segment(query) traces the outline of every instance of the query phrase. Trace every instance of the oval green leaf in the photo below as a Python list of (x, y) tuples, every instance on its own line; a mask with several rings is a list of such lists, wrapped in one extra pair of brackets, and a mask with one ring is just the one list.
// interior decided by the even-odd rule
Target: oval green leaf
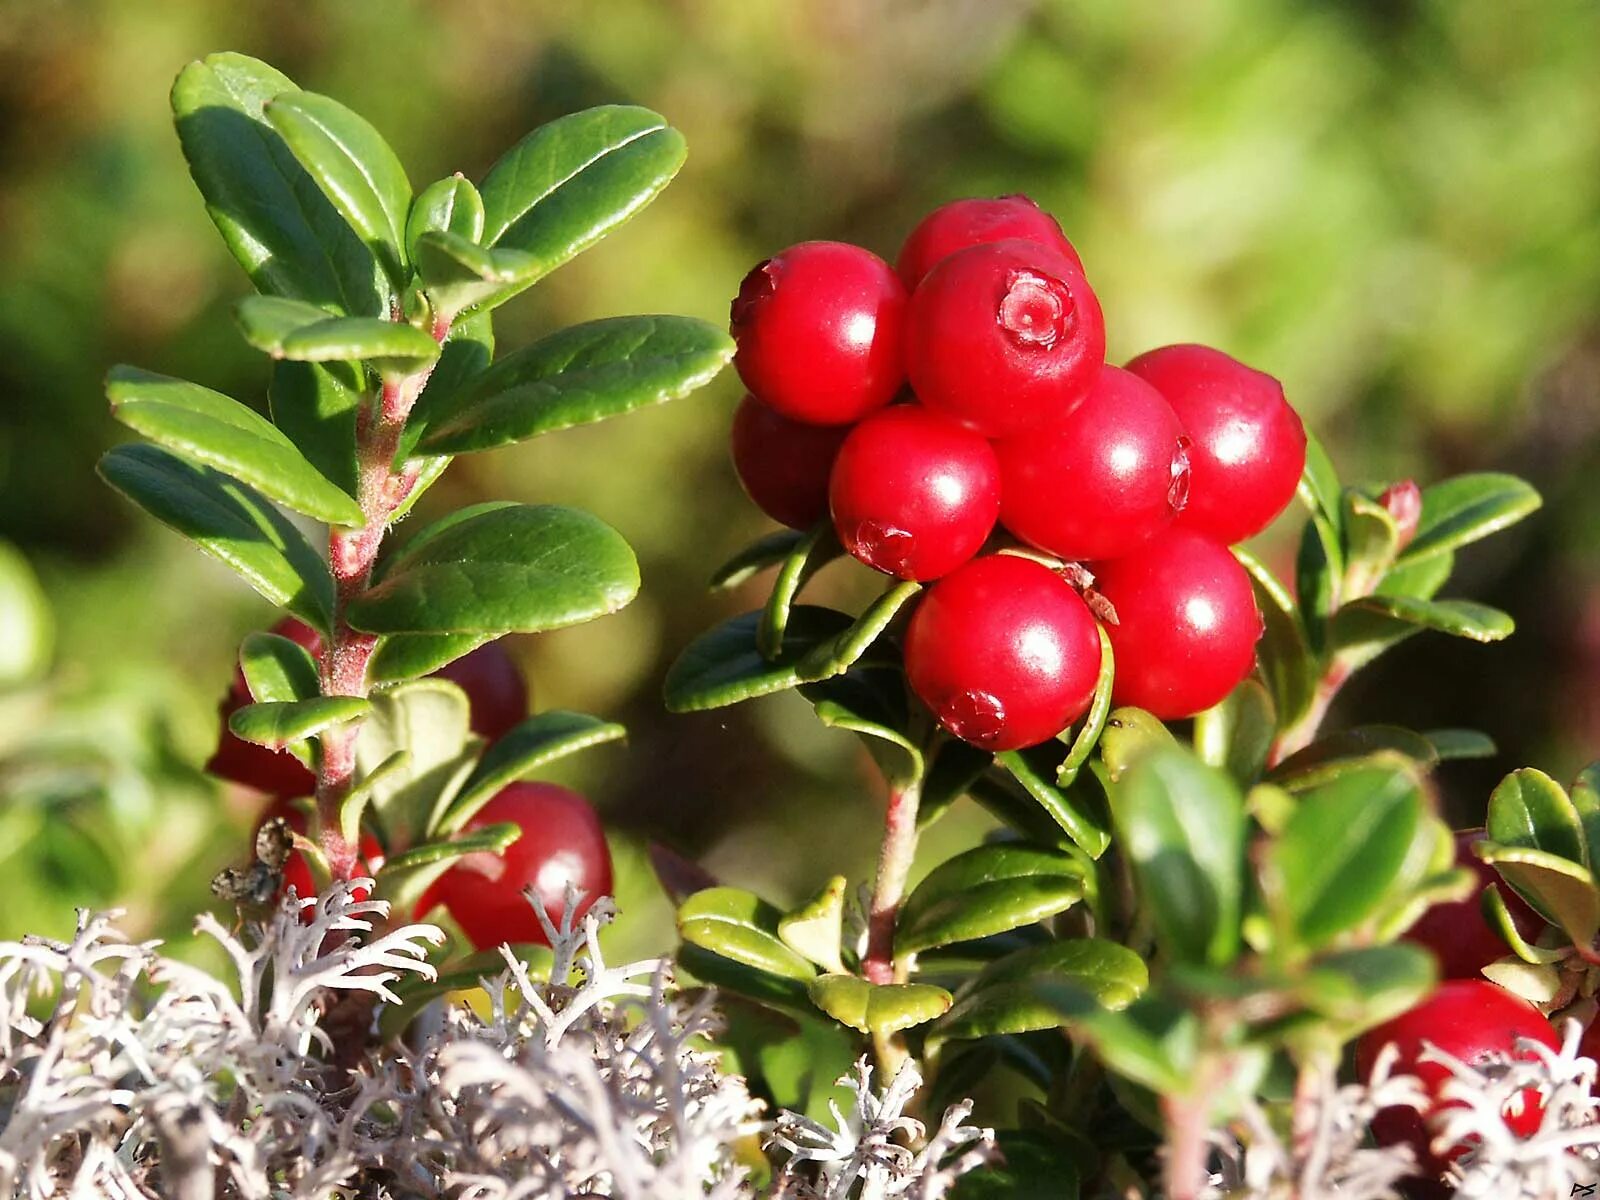
[(801, 981), (809, 981), (817, 975), (816, 967), (781, 941), (778, 930), (783, 915), (779, 910), (748, 891), (731, 887), (714, 887), (694, 894), (680, 906), (677, 916), (678, 930), (684, 941), (761, 972)]
[(1101, 782), (1093, 773), (1078, 775), (1071, 786), (1063, 787), (1056, 784), (1063, 757), (1059, 743), (1047, 743), (1026, 750), (1005, 752), (996, 756), (995, 762), (1006, 770), (1078, 846), (1093, 858), (1099, 858), (1110, 844), (1110, 819)]
[(1577, 808), (1563, 787), (1544, 773), (1531, 767), (1510, 772), (1497, 786), (1491, 796), (1488, 809), (1487, 832), (1490, 839), (1503, 845), (1538, 849), (1587, 867), (1591, 867), (1584, 827)]
[(527, 777), (543, 766), (593, 746), (626, 738), (625, 727), (585, 714), (562, 710), (551, 710), (525, 719), (498, 739), (486, 751), (456, 797), (438, 828), (448, 833), (464, 826), (502, 787)]
[(885, 1035), (921, 1025), (938, 1018), (950, 1009), (952, 998), (946, 989), (928, 984), (897, 984), (875, 985), (852, 975), (830, 974), (814, 979), (809, 986), (809, 994), (816, 1007), (841, 1023), (864, 1033)]
[(1081, 859), (1061, 850), (1010, 843), (983, 845), (953, 857), (934, 869), (905, 901), (899, 914), (894, 947), (898, 955), (985, 937), (1035, 923), (1069, 908), (1084, 897), (1085, 868)]
[(447, 232), (475, 245), (482, 237), (484, 218), (483, 202), (477, 188), (460, 173), (433, 182), (415, 197), (405, 221), (405, 248), (408, 261), (417, 261), (418, 241), (423, 234), (434, 231)]
[(798, 663), (816, 645), (851, 625), (851, 618), (842, 612), (814, 606), (796, 606), (792, 611), (781, 654), (770, 662), (757, 648), (757, 630), (762, 619), (761, 612), (746, 613), (725, 622), (690, 642), (668, 671), (664, 689), (666, 707), (673, 712), (688, 712), (716, 708), (800, 686)]
[(312, 699), (321, 693), (318, 666), (307, 650), (292, 639), (274, 633), (256, 632), (247, 636), (241, 645), (239, 663), (251, 696), (260, 702), (283, 702)]
[(1539, 493), (1524, 481), (1514, 476), (1498, 473), (1479, 473), (1455, 477), (1423, 489), (1423, 509), (1416, 536), (1399, 557), (1399, 563), (1405, 565), (1454, 550), (1514, 524), (1538, 509), (1542, 503)]
[(229, 718), (229, 729), (242, 740), (271, 749), (278, 749), (317, 735), (332, 727), (365, 717), (371, 707), (366, 699), (345, 696), (329, 696), (297, 701), (254, 703), (235, 710)]

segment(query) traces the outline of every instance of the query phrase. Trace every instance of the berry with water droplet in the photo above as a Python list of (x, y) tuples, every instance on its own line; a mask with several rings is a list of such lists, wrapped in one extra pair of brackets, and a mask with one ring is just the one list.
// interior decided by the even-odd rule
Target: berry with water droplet
[(423, 895), (414, 913), (419, 920), (437, 904), (443, 904), (477, 949), (488, 950), (504, 942), (549, 944), (525, 888), (531, 888), (553, 924), (560, 926), (569, 884), (581, 891), (580, 916), (599, 897), (611, 894), (613, 885), (612, 861), (599, 817), (581, 794), (549, 783), (521, 782), (504, 787), (464, 826), (467, 832), (505, 821), (518, 825), (522, 832), (500, 855), (484, 852), (464, 856)]
[(973, 557), (990, 534), (1000, 510), (1000, 475), (993, 451), (985, 439), (944, 416), (916, 405), (901, 405), (874, 414), (852, 430), (840, 450), (830, 480), (830, 501), (835, 526), (844, 547), (865, 565), (903, 579), (927, 580), (945, 575)]
[(470, 702), (470, 730), (492, 742), (499, 738), (528, 716), (530, 700), (527, 684), (519, 668), (503, 645), (496, 640), (477, 648), (434, 672), (434, 676), (450, 681), (462, 689)]
[(1280, 382), (1210, 347), (1186, 344), (1155, 349), (1128, 362), (1127, 369), (1153, 386), (1167, 399), (1191, 439), (1189, 501), (1177, 523), (1232, 545), (1259, 532), (1274, 520), (1292, 501), (1305, 464), (1307, 439), (1303, 423), (1286, 400)]
[(1096, 590), (1113, 605), (1119, 622), (1107, 628), (1115, 659), (1113, 702), (1143, 708), (1165, 721), (1191, 716), (1219, 702), (1251, 672), (1263, 624), (1247, 573), (1224, 545), (1176, 524), (1140, 548), (1120, 558), (1092, 564)]
[(1001, 522), (1015, 535), (1053, 554), (1069, 560), (1110, 559), (1139, 547), (1169, 526), (1186, 499), (1188, 467), (1184, 430), (1169, 405), (1155, 389), (1122, 369), (1104, 366), (1084, 402), (1062, 419), (1025, 434), (996, 443), (1001, 476)]
[(1080, 596), (1054, 572), (1036, 561), (1012, 555), (991, 555), (969, 562), (934, 586), (916, 607), (905, 637), (905, 663), (910, 686), (950, 733), (986, 750), (1003, 751), (1037, 744), (1055, 736), (1085, 712), (1093, 696), (1102, 654), (1096, 623)]
[(794, 421), (747, 394), (736, 411), (731, 434), (731, 450), (735, 469), (747, 495), (768, 516), (791, 529), (807, 530), (828, 514), (829, 474), (850, 426), (818, 426)]
[(1061, 253), (1033, 243), (1012, 239), (960, 250), (935, 266), (912, 295), (906, 322), (906, 357), (911, 382), (920, 400), (991, 439), (1012, 436), (1064, 417), (1085, 398), (1104, 360), (1105, 331), (1101, 310), (1081, 271)]
[(1064, 256), (1082, 271), (1081, 260), (1053, 217), (1025, 195), (1010, 195), (996, 198), (978, 197), (955, 200), (932, 211), (915, 227), (902, 246), (895, 268), (908, 289), (915, 289), (932, 268), (952, 254), (971, 247), (1006, 240), (1021, 240), (1041, 245)]
[(746, 277), (731, 308), (731, 329), (738, 348), (733, 362), (746, 386), (764, 403), (793, 420), (819, 425), (848, 424), (889, 403), (904, 382), (903, 338), (906, 292), (898, 277), (886, 262), (859, 246), (815, 240), (792, 246), (754, 268)]

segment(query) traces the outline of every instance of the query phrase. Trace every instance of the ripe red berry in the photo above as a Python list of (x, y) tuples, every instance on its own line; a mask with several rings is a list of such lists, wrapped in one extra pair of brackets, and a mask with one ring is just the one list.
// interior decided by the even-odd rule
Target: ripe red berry
[(1027, 241), (1012, 239), (964, 249), (943, 260), (927, 275), (911, 298), (906, 321), (906, 359), (913, 388), (924, 403), (957, 419), (989, 438), (1008, 437), (1065, 417), (1086, 395), (1104, 360), (1105, 332), (1100, 306), (1079, 268), (1058, 252)]
[(851, 431), (839, 453), (831, 476), (830, 499), (835, 526), (843, 546), (865, 565), (903, 579), (929, 580), (946, 574), (975, 556), (991, 532), (1000, 510), (1000, 476), (994, 453), (986, 439), (943, 416), (916, 405), (895, 406), (869, 417)]
[(1010, 555), (991, 555), (971, 561), (935, 585), (920, 602), (906, 631), (905, 664), (910, 686), (949, 732), (988, 751), (1011, 750), (1047, 741), (1083, 714), (1091, 701), (1100, 666), (1101, 648), (1095, 621), (1078, 593), (1048, 568), (1032, 560)]
[[(1357, 1044), (1357, 1069), (1363, 1078), (1369, 1077), (1378, 1055), (1386, 1045), (1393, 1043), (1400, 1053), (1394, 1071), (1418, 1076), (1433, 1101), (1426, 1113), (1402, 1106), (1382, 1110), (1372, 1123), (1373, 1134), (1381, 1145), (1409, 1144), (1415, 1149), (1423, 1175), (1436, 1177), (1467, 1148), (1457, 1147), (1443, 1157), (1432, 1153), (1426, 1119), (1431, 1114), (1461, 1103), (1441, 1101), (1438, 1092), (1451, 1073), (1442, 1063), (1418, 1061), (1425, 1041), (1471, 1066), (1491, 1056), (1532, 1057), (1515, 1046), (1518, 1038), (1538, 1042), (1556, 1051), (1561, 1043), (1550, 1023), (1534, 1006), (1486, 980), (1459, 980), (1442, 983), (1429, 999), (1393, 1020), (1364, 1034)], [(1536, 1090), (1524, 1091), (1518, 1113), (1505, 1112), (1508, 1127), (1525, 1138), (1539, 1128), (1543, 1108)]]
[(1471, 894), (1459, 901), (1433, 905), (1407, 932), (1405, 938), (1430, 950), (1438, 961), (1442, 979), (1479, 979), (1483, 967), (1511, 953), (1501, 936), (1483, 917), (1480, 898), (1485, 887), (1494, 886), (1500, 891), (1519, 933), (1531, 942), (1546, 924), (1499, 876), (1495, 869), (1472, 853), (1472, 845), (1487, 838), (1482, 828), (1456, 832), (1456, 866), (1471, 870), (1477, 879)]
[(1095, 589), (1114, 607), (1118, 623), (1107, 627), (1115, 659), (1113, 697), (1115, 704), (1138, 706), (1165, 720), (1191, 716), (1219, 702), (1250, 673), (1263, 624), (1247, 574), (1227, 548), (1197, 533), (1175, 526), (1127, 556), (1092, 565)]
[[(244, 741), (232, 734), (227, 722), (235, 711), (253, 702), (241, 669), (236, 666), (229, 689), (219, 706), (220, 733), (217, 747), (204, 769), (214, 776), (278, 797), (308, 795), (314, 790), (315, 780), (309, 769), (287, 751), (276, 751)], [(316, 630), (290, 616), (277, 622), (269, 631), (295, 641), (315, 657), (322, 653), (322, 640)]]
[(529, 715), (529, 698), (527, 685), (518, 667), (502, 644), (497, 641), (485, 644), (439, 669), (434, 675), (454, 683), (464, 691), (470, 704), (470, 729), (490, 741), (498, 739)]
[(1107, 364), (1102, 369), (1084, 402), (1065, 417), (1042, 428), (995, 444), (1001, 475), (1001, 521), (1013, 534), (1051, 553), (1070, 560), (1111, 559), (1139, 547), (1167, 527), (1186, 504), (1189, 478), (1187, 438), (1174, 412), (1158, 392), (1128, 372)]
[(754, 268), (745, 278), (731, 309), (731, 330), (738, 346), (734, 362), (742, 381), (760, 400), (794, 420), (821, 425), (847, 424), (890, 402), (905, 380), (902, 349), (906, 291), (891, 267), (864, 248), (837, 242), (813, 241), (792, 246)]
[(1172, 345), (1148, 352), (1127, 363), (1127, 369), (1147, 381), (1167, 398), (1193, 443), (1190, 453), (1192, 473), (1189, 502), (1178, 523), (1230, 545), (1259, 533), (1292, 501), (1306, 458), (1306, 434), (1301, 420), (1287, 402), (1280, 382), (1216, 350), (1200, 345)]
[(791, 529), (807, 530), (828, 514), (829, 475), (850, 426), (823, 427), (794, 421), (747, 394), (737, 409), (732, 426), (731, 449), (735, 469), (747, 495), (768, 516)]
[(468, 831), (499, 822), (516, 823), (523, 832), (501, 855), (482, 853), (466, 856), (438, 880), (420, 899), (415, 914), (419, 920), (436, 904), (443, 904), (479, 951), (506, 942), (549, 943), (532, 906), (522, 891), (530, 886), (541, 901), (552, 923), (558, 926), (566, 903), (566, 889), (569, 882), (583, 893), (580, 912), (613, 889), (611, 858), (599, 817), (580, 794), (549, 783), (520, 782), (501, 789), (466, 826)]
[(955, 200), (932, 211), (915, 227), (902, 246), (895, 266), (907, 289), (913, 290), (934, 266), (953, 253), (975, 246), (1015, 238), (1043, 245), (1064, 255), (1081, 271), (1082, 265), (1076, 250), (1062, 232), (1056, 220), (1025, 195), (1010, 195), (996, 198), (978, 197)]

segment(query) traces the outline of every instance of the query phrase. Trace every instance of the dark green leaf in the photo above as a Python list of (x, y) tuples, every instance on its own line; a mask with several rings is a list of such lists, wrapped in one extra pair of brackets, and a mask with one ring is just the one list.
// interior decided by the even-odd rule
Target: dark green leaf
[(1546, 774), (1533, 768), (1524, 768), (1508, 774), (1492, 792), (1488, 808), (1487, 831), (1490, 839), (1503, 845), (1538, 849), (1587, 867), (1591, 866), (1584, 828), (1578, 810), (1563, 788)]
[(790, 976), (764, 971), (687, 942), (676, 951), (677, 967), (694, 978), (723, 992), (741, 996), (795, 1015), (816, 1018), (816, 1011), (809, 998), (805, 982)]
[(798, 531), (783, 529), (763, 536), (741, 550), (719, 567), (711, 578), (709, 586), (714, 591), (726, 590), (738, 587), (764, 570), (777, 565), (788, 558), (805, 535)]
[(319, 630), (327, 632), (333, 604), (332, 580), (323, 561), (287, 519), (250, 487), (209, 468), (191, 465), (165, 449), (144, 445), (117, 446), (101, 458), (98, 471), (109, 484), (161, 522), (195, 542), (204, 551), (230, 566), (271, 603), (288, 609)]
[(626, 738), (625, 727), (580, 713), (561, 710), (551, 710), (523, 720), (489, 747), (453, 802), (438, 829), (449, 833), (461, 828), (504, 786), (529, 776), (542, 766), (590, 747)]
[(1562, 928), (1576, 945), (1589, 946), (1600, 929), (1600, 892), (1589, 869), (1579, 863), (1540, 849), (1502, 845), (1486, 840), (1474, 844), (1473, 850), (1481, 859), (1492, 864), (1517, 893), (1550, 922)]
[(1115, 671), (1113, 646), (1104, 626), (1097, 626), (1101, 649), (1100, 668), (1090, 706), (1081, 726), (1071, 742), (1069, 751), (1057, 770), (1056, 781), (1058, 788), (1071, 785), (1099, 742), (1111, 710)]
[(1035, 844), (1065, 846), (1072, 843), (1060, 826), (1036, 800), (1017, 785), (1012, 777), (993, 773), (979, 776), (971, 782), (967, 791), (982, 808), (1008, 828)]
[(1587, 853), (1586, 861), (1593, 868), (1600, 865), (1600, 761), (1585, 767), (1573, 783), (1570, 793), (1570, 799), (1577, 813), (1583, 829)]
[[(1055, 1132), (1007, 1129), (996, 1133), (1001, 1155), (995, 1160), (960, 1178), (951, 1194), (953, 1200), (1080, 1200), (1085, 1167)], [(941, 1064), (941, 1075), (948, 1065)]]
[(334, 726), (361, 718), (369, 711), (369, 702), (362, 698), (343, 696), (319, 697), (307, 700), (250, 704), (234, 711), (229, 720), (229, 728), (238, 737), (248, 742), (275, 749), (315, 736)]
[(521, 836), (522, 830), (515, 823), (503, 822), (481, 827), (459, 837), (422, 844), (389, 858), (384, 869), (386, 875), (415, 871), (421, 868), (450, 862), (471, 854), (498, 854)]
[(1122, 1010), (1105, 1009), (1091, 990), (1068, 983), (1046, 983), (1036, 986), (1040, 1001), (1054, 1009), (1062, 1023), (1067, 1024), (1092, 1044), (1102, 1060), (1116, 1073), (1171, 1097), (1189, 1094), (1197, 1084), (1194, 1071), (1200, 1052), (1200, 1020), (1192, 1011), (1158, 995), (1141, 998)]
[(1399, 641), (1427, 629), (1486, 643), (1502, 640), (1514, 631), (1514, 620), (1501, 610), (1466, 600), (1424, 600), (1407, 597), (1374, 595), (1346, 604), (1336, 615), (1331, 626), (1331, 644), (1345, 660), (1360, 665)]
[(1339, 530), (1343, 513), (1341, 502), (1342, 488), (1332, 461), (1316, 435), (1308, 430), (1305, 465), (1298, 487), (1298, 496), (1312, 514), (1325, 520), (1335, 531)]
[(1280, 762), (1269, 774), (1269, 779), (1291, 791), (1299, 793), (1332, 782), (1349, 772), (1367, 770), (1373, 755), (1386, 751), (1397, 753), (1412, 761), (1423, 772), (1430, 771), (1438, 761), (1433, 744), (1427, 738), (1403, 727), (1383, 725), (1362, 725), (1325, 736)]
[(1232, 551), (1250, 575), (1265, 629), (1257, 650), (1262, 672), (1272, 694), (1281, 727), (1288, 727), (1304, 715), (1312, 700), (1320, 673), (1318, 664), (1310, 648), (1297, 605), (1285, 587), (1264, 564), (1239, 546)]
[(484, 213), (482, 200), (475, 186), (460, 173), (434, 182), (417, 194), (405, 222), (405, 246), (408, 261), (416, 262), (418, 239), (427, 231), (446, 231), (474, 244), (480, 240), (483, 232)]
[(1242, 681), (1221, 703), (1195, 717), (1194, 747), (1204, 762), (1223, 769), (1242, 786), (1248, 787), (1259, 779), (1266, 765), (1277, 728), (1271, 693), (1258, 681), (1252, 678)]
[(768, 660), (777, 658), (783, 643), (791, 609), (799, 592), (816, 573), (843, 553), (831, 521), (825, 519), (807, 533), (782, 563), (757, 628), (757, 647)]
[(1105, 805), (1103, 789), (1095, 775), (1080, 775), (1070, 787), (1060, 787), (1055, 782), (1061, 760), (1059, 743), (1047, 744), (1019, 751), (1010, 751), (997, 755), (995, 761), (1009, 772), (1079, 847), (1095, 859), (1104, 852), (1110, 841), (1110, 821)]
[(1311, 650), (1320, 653), (1325, 647), (1326, 624), (1337, 606), (1340, 580), (1343, 574), (1343, 556), (1333, 526), (1324, 518), (1315, 515), (1303, 528), (1296, 560), (1296, 591), (1301, 619)]
[(941, 1016), (950, 1008), (952, 998), (947, 990), (933, 985), (917, 983), (875, 985), (853, 975), (829, 974), (811, 980), (808, 993), (818, 1008), (843, 1024), (863, 1032), (882, 1036), (924, 1024)]
[(994, 762), (992, 754), (953, 737), (944, 737), (939, 742), (927, 767), (918, 814), (918, 828), (926, 828), (969, 791), (978, 779)]
[(310, 699), (320, 694), (320, 681), (317, 665), (308, 651), (291, 639), (273, 633), (257, 632), (247, 636), (241, 645), (240, 666), (252, 698), (262, 702), (283, 702)]
[(1571, 956), (1571, 947), (1544, 948), (1529, 944), (1523, 937), (1509, 909), (1502, 888), (1491, 885), (1483, 887), (1479, 897), (1479, 906), (1486, 922), (1501, 938), (1513, 954), (1522, 961), (1534, 965), (1548, 965), (1559, 962)]
[(818, 974), (814, 966), (782, 942), (778, 932), (783, 913), (752, 893), (733, 887), (715, 887), (693, 894), (677, 911), (678, 932), (684, 941), (759, 971), (808, 982)]
[(473, 634), (396, 634), (383, 638), (369, 663), (368, 678), (375, 683), (399, 681), (428, 675), (492, 640), (494, 635)]
[(1432, 556), (1449, 552), (1514, 524), (1538, 509), (1542, 502), (1538, 493), (1524, 481), (1508, 474), (1483, 473), (1459, 476), (1423, 489), (1423, 510), (1416, 537), (1399, 557), (1400, 564), (1411, 564)]
[(1487, 735), (1478, 730), (1449, 728), (1425, 731), (1423, 735), (1432, 745), (1439, 760), (1448, 761), (1485, 759), (1494, 757), (1498, 751), (1494, 741)]
[(1380, 595), (1410, 597), (1425, 600), (1432, 599), (1449, 578), (1454, 569), (1455, 559), (1453, 553), (1442, 553), (1391, 568), (1377, 586), (1375, 592)]
[(278, 359), (303, 362), (367, 362), (384, 375), (407, 375), (426, 369), (440, 357), (440, 345), (427, 333), (407, 323), (372, 317), (335, 317), (308, 305), (271, 296), (252, 296), (240, 301), (235, 310), (240, 327), (250, 345)]
[(860, 734), (891, 786), (902, 790), (920, 782), (924, 767), (922, 752), (907, 732), (908, 716), (902, 677), (891, 671), (856, 671), (801, 688), (803, 696), (812, 703), (819, 719), (826, 725)]
[(813, 647), (851, 625), (851, 618), (834, 610), (811, 606), (797, 606), (792, 610), (782, 652), (776, 661), (768, 661), (757, 649), (756, 632), (763, 615), (759, 611), (742, 614), (701, 635), (682, 652), (667, 673), (664, 690), (667, 709), (673, 712), (689, 712), (715, 708), (797, 687), (801, 683), (797, 664)]
[(799, 665), (800, 676), (808, 681), (825, 679), (843, 673), (860, 660), (882, 635), (903, 607), (920, 593), (922, 584), (905, 580), (876, 598), (849, 627), (834, 638), (817, 646)]
[(1061, 1011), (1041, 997), (1041, 985), (1066, 982), (1088, 994), (1103, 1008), (1122, 1009), (1134, 1001), (1148, 985), (1148, 968), (1134, 951), (1110, 941), (1099, 939), (1076, 939), (1048, 943), (1017, 951), (986, 966), (958, 994), (955, 1004), (930, 1032), (930, 1041), (962, 1040), (1054, 1028), (1062, 1023)]
[(428, 230), (417, 238), (415, 250), (419, 271), (432, 305), (443, 316), (453, 320), (456, 314), (470, 310), (486, 313), (512, 297), (545, 273), (542, 262), (533, 255), (514, 249), (499, 249), (481, 246), (461, 235), (449, 230)]
[(360, 367), (347, 363), (303, 363), (280, 360), (273, 362), (269, 398), (273, 422), (323, 476), (346, 495), (356, 495), (360, 485), (356, 448), (356, 420), (364, 397)]
[(1039, 922), (1067, 909), (1084, 897), (1085, 865), (1076, 855), (1055, 849), (1009, 843), (996, 843), (975, 847), (940, 864), (906, 899), (899, 915), (894, 944), (897, 956), (958, 942), (969, 941)]

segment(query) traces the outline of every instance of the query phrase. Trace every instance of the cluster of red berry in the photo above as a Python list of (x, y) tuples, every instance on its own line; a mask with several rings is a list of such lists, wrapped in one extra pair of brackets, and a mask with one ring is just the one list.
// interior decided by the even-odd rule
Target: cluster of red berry
[[(840, 541), (854, 558), (892, 577), (937, 583), (920, 602), (907, 630), (904, 653), (910, 685), (949, 731), (989, 750), (1013, 749), (1050, 739), (1082, 715), (1093, 695), (1102, 655), (1095, 615), (1103, 617), (1115, 657), (1114, 700), (1168, 719), (1192, 715), (1218, 702), (1251, 671), (1262, 625), (1248, 577), (1227, 547), (1262, 530), (1291, 502), (1305, 461), (1306, 433), (1277, 381), (1203, 345), (1176, 345), (1149, 352), (1120, 368), (1105, 363), (1104, 316), (1077, 254), (1052, 217), (1024, 196), (956, 201), (932, 212), (908, 236), (895, 268), (861, 247), (831, 242), (801, 242), (759, 265), (745, 279), (731, 309), (737, 368), (749, 391), (733, 420), (732, 455), (743, 486), (762, 511), (790, 528), (808, 529), (830, 513)], [(980, 554), (1000, 526), (1056, 563), (1086, 566), (1070, 573), (1018, 554)]]
[[(442, 904), (477, 949), (489, 949), (503, 942), (546, 942), (543, 930), (522, 889), (532, 886), (553, 922), (560, 920), (569, 883), (581, 890), (588, 901), (612, 892), (612, 863), (600, 819), (581, 794), (552, 784), (519, 781), (500, 790), (466, 825), (467, 832), (504, 821), (518, 825), (523, 833), (501, 854), (467, 854), (423, 895), (414, 913), (417, 920)], [(260, 820), (283, 817), (298, 834), (306, 831), (306, 815), (293, 800), (313, 794), (316, 779), (296, 757), (242, 741), (228, 730), (228, 717), (253, 700), (242, 672), (237, 670), (220, 708), (221, 737), (206, 770), (217, 776), (267, 794), (271, 799)], [(500, 643), (491, 642), (450, 663), (435, 674), (461, 688), (469, 702), (471, 731), (493, 743), (529, 715), (529, 691), (519, 669)], [(318, 892), (304, 854), (294, 851), (285, 865), (282, 884), (304, 899)], [(323, 647), (319, 633), (295, 618), (286, 618), (271, 629), (319, 657)], [(363, 831), (360, 848), (364, 872), (374, 874), (385, 864), (385, 848), (371, 830)]]

